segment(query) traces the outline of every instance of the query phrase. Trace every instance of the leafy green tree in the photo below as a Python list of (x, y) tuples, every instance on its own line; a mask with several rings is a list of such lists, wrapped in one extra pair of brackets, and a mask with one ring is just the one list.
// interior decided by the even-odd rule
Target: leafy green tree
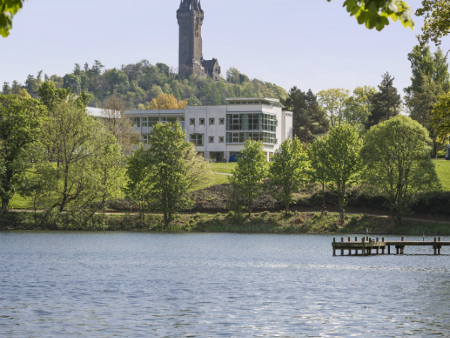
[(411, 198), (418, 192), (440, 190), (440, 184), (433, 164), (429, 155), (432, 143), (427, 130), (417, 122), (406, 116), (401, 115), (383, 122), (371, 128), (366, 135), (364, 147), (361, 152), (365, 168), (362, 175), (363, 181), (375, 191), (383, 194), (388, 201), (393, 225), (397, 222), (401, 224), (401, 218), (411, 202)]
[(187, 105), (192, 106), (198, 106), (202, 105), (200, 101), (194, 96), (196, 95), (192, 95), (187, 101)]
[(40, 86), (38, 90), (40, 100), (48, 109), (50, 113), (62, 102), (67, 102), (72, 103), (81, 109), (87, 108), (91, 95), (83, 92), (79, 95), (74, 94), (71, 92), (71, 88), (62, 88), (58, 89), (52, 81), (46, 81)]
[(411, 63), (412, 74), (411, 81), (411, 85), (403, 90), (407, 93), (406, 100), (409, 101), (415, 92), (420, 92), (426, 77), (426, 81), (432, 81), (440, 85), (445, 92), (449, 91), (450, 87), (448, 67), (447, 59), (440, 48), (434, 53), (431, 53), (429, 46), (419, 47), (421, 46), (415, 46), (412, 51), (408, 55), (408, 59)]
[(135, 147), (139, 142), (141, 135), (134, 127), (129, 117), (125, 114), (126, 110), (126, 103), (121, 98), (116, 95), (111, 95), (108, 99), (105, 104), (102, 114), (102, 118), (101, 120), (107, 129), (112, 133), (120, 147), (122, 152), (126, 156), (132, 153)]
[[(154, 125), (149, 137), (149, 147), (134, 153), (131, 157), (128, 167), (127, 173), (129, 180), (128, 187), (128, 191), (133, 190), (137, 185), (143, 192), (143, 197), (148, 198), (151, 206), (154, 210), (164, 213), (164, 223), (167, 228), (172, 221), (175, 214), (181, 208), (190, 204), (190, 201), (187, 195), (189, 184), (186, 178), (188, 172), (188, 168), (184, 157), (186, 150), (190, 147), (189, 143), (185, 140), (186, 135), (179, 123), (169, 123), (165, 124), (159, 123)], [(144, 172), (140, 171), (145, 168)]]
[(322, 216), (326, 209), (325, 190), (326, 185), (332, 180), (329, 176), (329, 163), (328, 159), (329, 153), (327, 138), (326, 136), (322, 136), (315, 139), (308, 149), (308, 157), (310, 161), (310, 168), (308, 171), (309, 177), (312, 182), (320, 183), (322, 188)]
[(46, 107), (41, 104), (38, 100), (20, 97), (12, 94), (0, 96), (0, 163), (1, 167), (0, 174), (0, 183), (1, 211), (7, 212), (10, 201), (21, 184), (27, 169), (31, 166), (33, 145), (38, 142), (42, 124), (46, 117), (47, 113)]
[(273, 161), (270, 166), (269, 171), (269, 192), (276, 199), (281, 201), (285, 206), (285, 211), (287, 215), (289, 212), (289, 207), (290, 203), (295, 203), (293, 196), (294, 192), (298, 191), (307, 179), (308, 159), (308, 155), (296, 136), (293, 140), (287, 139), (281, 144), (279, 149), (275, 153), (272, 158)]
[(329, 132), (323, 139), (325, 148), (324, 157), (319, 159), (314, 158), (314, 161), (319, 161), (319, 168), (326, 169), (326, 177), (337, 193), (339, 204), (339, 213), (341, 222), (344, 222), (344, 215), (346, 202), (346, 192), (349, 186), (355, 182), (361, 170), (361, 162), (359, 153), (362, 147), (363, 142), (358, 133), (356, 126), (348, 124), (342, 124), (331, 128)]
[(436, 132), (436, 137), (437, 135), (438, 140), (443, 141), (449, 137), (450, 133), (450, 93), (446, 93), (438, 97), (438, 102), (434, 105), (432, 113), (433, 115), (432, 121), (433, 127)]
[(33, 161), (33, 165), (29, 167), (27, 172), (18, 190), (19, 195), (29, 198), (33, 204), (34, 218), (35, 224), (39, 224), (38, 214), (38, 210), (43, 210), (49, 206), (53, 201), (52, 191), (54, 191), (59, 182), (57, 177), (53, 175), (49, 175), (47, 174), (53, 170), (53, 163), (48, 160), (45, 147), (41, 144), (35, 144), (32, 154)]
[(450, 32), (450, 3), (446, 0), (422, 0), (422, 8), (417, 9), (415, 15), (424, 17), (424, 24), (422, 28), (422, 34), (417, 37), (421, 45), (424, 46), (431, 41), (440, 46), (443, 37), (447, 36)]
[(149, 175), (149, 171), (152, 170), (148, 161), (148, 155), (142, 143), (127, 160), (127, 172), (126, 172), (128, 180), (126, 188), (124, 189), (128, 198), (139, 206), (139, 214), (142, 221), (144, 212), (152, 199), (152, 189), (153, 184), (152, 180), (153, 176)]
[(240, 198), (241, 206), (245, 207), (250, 217), (251, 215), (254, 201), (260, 196), (262, 187), (261, 184), (266, 175), (265, 165), (266, 161), (266, 156), (263, 151), (264, 147), (261, 141), (253, 141), (249, 138), (244, 144), (244, 148), (240, 151), (240, 155), (236, 168), (233, 170), (230, 182), (235, 192), (234, 196)]
[(450, 86), (449, 81), (448, 62), (439, 48), (433, 55), (430, 51), (429, 46), (423, 47), (416, 46), (408, 56), (411, 63), (412, 73), (412, 85), (405, 89), (406, 94), (405, 101), (410, 113), (410, 117), (422, 124), (428, 130), (433, 141), (433, 153), (436, 154), (439, 149), (439, 142), (437, 141), (436, 132), (432, 127), (432, 113), (433, 107), (438, 101), (438, 97), (449, 90)]
[(353, 91), (353, 95), (347, 99), (345, 106), (344, 113), (344, 118), (346, 122), (357, 125), (359, 130), (363, 128), (367, 122), (370, 115), (371, 107), (371, 97), (377, 92), (375, 88), (370, 86), (365, 86), (363, 87), (358, 87)]
[(396, 88), (394, 87), (393, 82), (395, 78), (390, 76), (388, 72), (383, 75), (383, 79), (381, 83), (378, 87), (379, 89), (378, 93), (371, 95), (370, 102), (372, 107), (370, 115), (367, 122), (367, 129), (381, 122), (389, 119), (396, 116), (401, 112), (402, 104), (401, 96), (398, 93)]
[(186, 148), (184, 155), (184, 159), (187, 171), (185, 178), (187, 182), (187, 188), (189, 191), (201, 188), (205, 183), (213, 180), (214, 176), (213, 167), (211, 162), (204, 158), (204, 156), (197, 151), (194, 144), (189, 143), (189, 147)]
[(350, 91), (346, 89), (336, 88), (325, 90), (320, 91), (317, 95), (318, 97), (318, 101), (321, 106), (327, 113), (331, 123), (331, 126), (339, 125), (345, 122), (345, 118), (344, 114), (346, 110), (347, 99), (349, 98)]
[(123, 183), (123, 178), (121, 166), (123, 161), (119, 146), (114, 137), (105, 127), (102, 122), (89, 116), (84, 108), (80, 107), (74, 102), (63, 101), (54, 107), (50, 113), (48, 122), (43, 124), (43, 143), (47, 144), (46, 155), (47, 161), (51, 161), (54, 157), (58, 161), (57, 165), (47, 166), (37, 171), (47, 179), (57, 178), (58, 182), (51, 192), (52, 198), (46, 208), (47, 212), (41, 221), (46, 222), (55, 209), (60, 214), (66, 211), (77, 213), (85, 225), (97, 211), (103, 209), (107, 200), (117, 198)]
[(418, 91), (413, 93), (412, 97), (408, 101), (408, 106), (410, 110), (410, 117), (418, 122), (428, 130), (430, 138), (432, 139), (433, 143), (432, 153), (436, 155), (442, 142), (438, 141), (436, 130), (434, 129), (432, 124), (433, 112), (433, 107), (438, 103), (440, 95), (443, 95), (442, 87), (438, 84), (430, 80), (424, 76), (424, 80)]
[(303, 143), (310, 143), (318, 136), (326, 133), (329, 128), (329, 122), (325, 112), (319, 105), (316, 97), (310, 89), (306, 93), (294, 86), (290, 91), (289, 95), (286, 99), (281, 101), (285, 108), (293, 112), (293, 127), (294, 133)]
[[(376, 28), (379, 32), (387, 25), (389, 25), (389, 18), (395, 21), (401, 20), (400, 21), (404, 27), (410, 27), (412, 30), (414, 26), (414, 22), (411, 15), (412, 14), (412, 10), (405, 1), (399, 0), (347, 0), (343, 3), (346, 8), (348, 13), (356, 18), (359, 24), (363, 24), (370, 29)], [(326, 0), (330, 2), (332, 0)]]

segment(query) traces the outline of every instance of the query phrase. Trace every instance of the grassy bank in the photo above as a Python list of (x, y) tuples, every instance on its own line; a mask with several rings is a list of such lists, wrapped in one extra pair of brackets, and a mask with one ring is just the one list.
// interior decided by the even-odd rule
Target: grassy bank
[(231, 212), (227, 214), (206, 214), (202, 213), (178, 215), (170, 228), (165, 228), (162, 221), (162, 216), (149, 214), (142, 217), (134, 214), (119, 214), (95, 215), (94, 219), (85, 226), (81, 226), (67, 215), (67, 219), (62, 219), (40, 226), (36, 226), (33, 220), (33, 214), (25, 212), (19, 213), (12, 213), (5, 217), (0, 218), (0, 230), (50, 230), (73, 231), (147, 231), (170, 232), (213, 232), (246, 233), (302, 234), (311, 233), (323, 234), (332, 233), (342, 234), (347, 233), (365, 233), (368, 227), (370, 233), (408, 235), (450, 235), (450, 224), (439, 223), (430, 221), (421, 221), (405, 220), (401, 226), (392, 227), (389, 218), (359, 214), (346, 216), (346, 221), (343, 225), (338, 222), (338, 213), (327, 213), (323, 215), (313, 212), (296, 212), (286, 215), (280, 212), (266, 212), (256, 213), (249, 217), (245, 215), (237, 215)]
[[(436, 171), (445, 191), (450, 191), (450, 161), (446, 161), (441, 159), (437, 161), (434, 161), (436, 165)], [(17, 209), (28, 210), (32, 209), (32, 201), (28, 198), (22, 197), (16, 193), (10, 203), (10, 209)], [(218, 174), (213, 175), (213, 179), (205, 183), (201, 188), (203, 189), (224, 184), (229, 182), (229, 176)], [(230, 173), (236, 167), (237, 163), (216, 163), (212, 165), (215, 172), (226, 173)], [(296, 194), (296, 198), (301, 199), (305, 197), (304, 194)], [(269, 163), (267, 163), (267, 168), (268, 170)], [(219, 207), (223, 209), (223, 205)]]

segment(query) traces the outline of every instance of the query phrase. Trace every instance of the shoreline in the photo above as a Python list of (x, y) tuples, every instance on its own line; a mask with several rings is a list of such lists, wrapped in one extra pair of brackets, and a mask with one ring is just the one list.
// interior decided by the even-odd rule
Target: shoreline
[(162, 215), (156, 214), (138, 214), (122, 213), (96, 214), (88, 223), (78, 225), (77, 218), (65, 213), (45, 224), (36, 225), (33, 218), (34, 213), (21, 211), (8, 214), (8, 219), (0, 215), (0, 231), (88, 231), (115, 232), (119, 231), (134, 232), (179, 233), (211, 233), (286, 234), (346, 234), (365, 235), (368, 228), (370, 235), (406, 235), (428, 236), (437, 235), (450, 235), (450, 222), (409, 218), (404, 218), (401, 225), (392, 226), (390, 218), (385, 215), (380, 215), (357, 213), (346, 214), (344, 224), (339, 223), (338, 213), (327, 212), (322, 215), (318, 212), (302, 212), (294, 211), (287, 215), (282, 212), (272, 212), (266, 211), (253, 213), (250, 219), (247, 214), (223, 213), (185, 213), (177, 215), (169, 228), (165, 228), (162, 222)]

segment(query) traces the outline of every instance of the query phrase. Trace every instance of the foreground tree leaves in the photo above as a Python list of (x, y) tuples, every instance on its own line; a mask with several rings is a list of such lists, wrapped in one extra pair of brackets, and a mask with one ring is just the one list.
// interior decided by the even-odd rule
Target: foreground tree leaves
[(9, 32), (12, 28), (12, 23), (13, 17), (22, 7), (25, 0), (0, 0), (0, 35), (6, 38), (9, 34)]
[[(351, 15), (355, 17), (359, 24), (363, 24), (370, 29), (376, 28), (380, 32), (385, 26), (389, 25), (389, 18), (396, 22), (396, 21), (400, 20), (400, 21), (404, 27), (409, 27), (413, 30), (414, 24), (411, 14), (412, 14), (412, 10), (405, 1), (399, 0), (346, 0), (343, 5)], [(330, 2), (332, 0), (326, 0)]]
[(422, 8), (417, 9), (415, 15), (424, 17), (424, 25), (422, 28), (422, 34), (417, 37), (421, 46), (425, 46), (429, 41), (433, 41), (436, 45), (440, 45), (442, 38), (450, 33), (450, 2), (447, 0), (422, 0)]

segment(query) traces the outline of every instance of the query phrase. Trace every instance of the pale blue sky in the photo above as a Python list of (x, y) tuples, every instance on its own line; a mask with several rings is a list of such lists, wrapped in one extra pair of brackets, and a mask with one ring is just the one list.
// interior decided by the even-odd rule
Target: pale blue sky
[[(304, 91), (310, 88), (314, 91), (335, 87), (352, 89), (360, 85), (377, 85), (381, 80), (381, 75), (388, 70), (396, 78), (395, 85), (403, 92), (403, 88), (409, 85), (411, 72), (407, 56), (417, 42), (415, 36), (420, 30), (422, 19), (417, 19), (415, 31), (403, 28), (400, 23), (392, 23), (383, 31), (368, 30), (349, 17), (342, 5), (343, 0), (332, 0), (331, 4), (325, 0), (201, 0), (205, 14), (203, 33), (204, 56), (208, 59), (217, 57), (224, 73), (230, 67), (235, 67), (252, 78), (258, 78), (282, 86), (287, 90), (295, 84)], [(163, 62), (171, 66), (178, 67), (178, 29), (176, 14), (180, 0), (29, 0), (15, 18), (13, 30), (8, 38), (0, 38), (0, 82), (17, 80), (23, 83), (29, 73), (34, 75), (40, 70), (49, 75), (56, 74), (61, 76), (71, 71), (75, 63), (83, 64), (87, 61), (91, 66), (95, 59), (100, 60), (108, 69), (146, 59), (152, 63)], [(407, 0), (414, 9), (420, 4), (420, 0)], [(443, 42), (443, 48), (448, 47), (448, 39)]]

